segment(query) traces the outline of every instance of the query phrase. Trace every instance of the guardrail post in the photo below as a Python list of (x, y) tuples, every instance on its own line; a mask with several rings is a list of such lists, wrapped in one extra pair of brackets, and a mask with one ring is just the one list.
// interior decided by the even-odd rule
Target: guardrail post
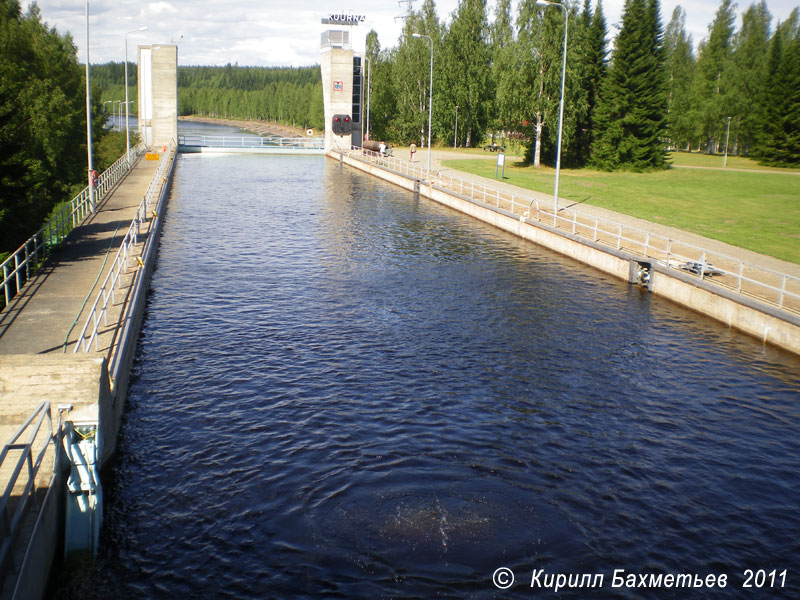
[(622, 226), (620, 225), (619, 224), (618, 229), (617, 249), (621, 249), (622, 245), (621, 241), (622, 235)]
[(573, 212), (573, 213), (572, 234), (574, 235), (576, 231), (576, 223), (577, 213)]
[(30, 491), (30, 496), (32, 503), (33, 510), (38, 511), (39, 507), (39, 504), (36, 497), (36, 486), (35, 475), (33, 465), (33, 450), (29, 445), (28, 450), (28, 457), (27, 461), (28, 465), (28, 475), (31, 488)]
[(593, 241), (597, 242), (598, 236), (598, 231), (599, 221), (596, 217), (595, 221), (593, 233)]
[(649, 244), (650, 234), (651, 233), (647, 232), (645, 240), (645, 243), (644, 254), (646, 257), (649, 256)]
[(109, 325), (108, 320), (108, 312), (107, 308), (108, 298), (108, 293), (104, 287), (101, 291), (102, 295), (102, 302), (103, 310), (102, 308), (103, 316), (103, 322), (106, 327)]
[(15, 269), (15, 276), (17, 287), (17, 292), (18, 294), (22, 286), (22, 277), (20, 272), (19, 255), (18, 253), (14, 255)]
[(740, 262), (739, 272), (738, 276), (738, 280), (737, 293), (741, 293), (742, 289), (743, 271), (744, 267), (744, 263)]
[(10, 304), (10, 295), (8, 285), (9, 287), (8, 277), (7, 266), (3, 264), (3, 274), (4, 288), (6, 305)]
[(703, 251), (701, 258), (701, 265), (700, 272), (699, 274), (701, 279), (703, 279), (705, 274), (706, 258), (706, 251)]
[(671, 239), (667, 239), (666, 258), (666, 264), (667, 268), (670, 268), (670, 264), (671, 244)]
[(784, 274), (782, 278), (782, 282), (779, 299), (778, 307), (779, 309), (783, 309), (783, 305), (786, 287), (787, 280), (787, 276)]

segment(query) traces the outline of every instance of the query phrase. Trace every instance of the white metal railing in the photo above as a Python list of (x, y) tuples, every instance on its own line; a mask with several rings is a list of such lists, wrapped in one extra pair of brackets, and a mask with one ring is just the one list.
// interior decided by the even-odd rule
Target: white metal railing
[(439, 171), (430, 172), (420, 164), (414, 164), (396, 157), (383, 155), (354, 146), (347, 154), (352, 158), (378, 165), (388, 170), (422, 180), (459, 194), (517, 215), (522, 219), (536, 220), (560, 231), (593, 241), (643, 258), (650, 259), (669, 269), (677, 269), (744, 296), (756, 299), (782, 310), (800, 315), (800, 278), (770, 269), (747, 263), (730, 256), (613, 221), (594, 216), (569, 208), (561, 208), (555, 213), (552, 202), (542, 202), (531, 196), (497, 188), (449, 174), (444, 175)]
[[(45, 457), (52, 444), (54, 462), (52, 472), (57, 468), (60, 453), (59, 449), (62, 424), (61, 410), (59, 410), (58, 428), (54, 431), (50, 406), (50, 402), (42, 402), (4, 447), (0, 455), (0, 469), (7, 459), (14, 460), (13, 468), (0, 501), (0, 567), (1, 574), (11, 567), (13, 559), (13, 547), (16, 539), (21, 532), (25, 516), (31, 507), (38, 508), (36, 481)], [(8, 457), (10, 453), (17, 453), (15, 460)], [(26, 440), (20, 440), (27, 431), (29, 434)], [(46, 420), (48, 425), (43, 429)]]
[(92, 347), (98, 351), (98, 331), (101, 325), (108, 326), (108, 316), (109, 304), (116, 304), (116, 291), (123, 286), (122, 276), (128, 273), (132, 261), (136, 262), (138, 268), (140, 258), (135, 250), (142, 228), (146, 227), (148, 232), (156, 215), (155, 210), (161, 189), (166, 180), (165, 172), (174, 158), (176, 147), (173, 141), (162, 156), (158, 169), (152, 178), (120, 246), (115, 259), (103, 283), (89, 312), (74, 348), (74, 353), (91, 351)]
[(324, 148), (324, 138), (312, 137), (286, 137), (272, 136), (268, 137), (246, 136), (218, 136), (196, 135), (184, 135), (179, 137), (178, 142), (180, 146), (212, 147), (219, 148), (274, 148), (297, 149), (316, 149), (320, 150)]
[[(0, 305), (7, 305), (36, 271), (42, 263), (50, 257), (54, 249), (58, 247), (72, 230), (84, 221), (91, 212), (88, 185), (57, 213), (37, 232), (1, 263), (3, 296), (0, 300)], [(99, 176), (96, 188), (95, 203), (99, 202), (106, 194), (130, 169), (145, 149), (141, 144), (131, 150), (131, 156), (124, 155)]]

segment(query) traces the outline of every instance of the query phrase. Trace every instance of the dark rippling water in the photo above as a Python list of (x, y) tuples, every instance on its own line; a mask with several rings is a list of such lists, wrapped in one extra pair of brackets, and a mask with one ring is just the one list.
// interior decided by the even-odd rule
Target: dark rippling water
[[(604, 573), (602, 589), (557, 592), (567, 598), (630, 598), (799, 597), (800, 557), (800, 361), (625, 284), (321, 157), (197, 156), (181, 156), (166, 220), (116, 461), (107, 476), (103, 546), (95, 571), (61, 585), (59, 598), (528, 598), (554, 595), (530, 587), (533, 570), (564, 574)], [(726, 590), (612, 589), (612, 572), (727, 574)], [(741, 589), (745, 569), (787, 570), (785, 589)], [(498, 567), (512, 568), (518, 583), (507, 592), (496, 589), (491, 578)]]

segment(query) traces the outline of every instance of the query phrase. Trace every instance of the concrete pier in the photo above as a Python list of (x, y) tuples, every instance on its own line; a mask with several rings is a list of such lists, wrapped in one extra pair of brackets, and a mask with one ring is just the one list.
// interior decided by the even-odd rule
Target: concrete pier
[[(141, 204), (157, 173), (160, 161), (141, 160), (97, 206), (97, 212), (73, 230), (61, 250), (21, 290), (0, 314), (0, 433), (5, 444), (42, 402), (50, 402), (51, 418), (39, 434), (46, 448), (48, 436), (58, 435), (59, 408), (72, 406), (63, 412), (64, 419), (74, 423), (98, 423), (97, 444), (101, 464), (113, 454), (126, 395), (129, 368), (133, 358), (160, 226), (156, 209), (140, 225), (139, 232), (98, 336), (89, 352), (73, 353), (88, 313)], [(37, 503), (27, 516), (22, 532), (13, 542), (12, 563), (2, 575), (2, 598), (42, 598), (63, 530), (62, 511), (63, 492), (59, 470), (54, 468), (55, 445), (51, 443), (35, 481)], [(175, 154), (161, 157), (168, 171), (157, 183), (155, 200), (162, 204), (166, 198)], [(0, 468), (0, 480), (10, 482), (17, 459), (13, 457)], [(23, 482), (15, 486), (10, 505), (18, 505)]]

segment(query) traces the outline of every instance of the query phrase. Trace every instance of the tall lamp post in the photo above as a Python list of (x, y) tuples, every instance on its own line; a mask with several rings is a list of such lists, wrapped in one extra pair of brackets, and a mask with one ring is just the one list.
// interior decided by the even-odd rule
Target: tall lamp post
[(556, 167), (554, 193), (554, 224), (555, 226), (558, 209), (558, 196), (561, 154), (563, 123), (564, 105), (565, 78), (567, 51), (568, 11), (566, 5), (545, 0), (536, 0), (536, 6), (544, 8), (551, 6), (559, 7), (564, 13), (564, 31), (563, 52), (562, 67), (561, 90), (558, 131)]
[(124, 69), (125, 85), (125, 105), (126, 109), (125, 113), (126, 119), (125, 118), (126, 128), (126, 160), (128, 164), (128, 168), (130, 168), (130, 147), (129, 124), (129, 106), (128, 73), (127, 36), (130, 34), (147, 30), (148, 26), (144, 26), (137, 29), (125, 33), (125, 65)]
[(365, 55), (366, 60), (368, 65), (367, 84), (367, 93), (366, 116), (366, 134), (364, 139), (369, 139), (369, 129), (370, 107), (370, 85), (371, 65), (371, 61), (369, 57)]
[(726, 134), (725, 151), (723, 164), (723, 168), (725, 168), (727, 163), (728, 147), (729, 136), (731, 119), (732, 117), (728, 116), (730, 117), (727, 117), (727, 129)]
[(429, 108), (428, 131), (428, 164), (427, 168), (430, 177), (431, 165), (431, 131), (432, 109), (433, 77), (433, 41), (430, 36), (413, 33), (412, 38), (427, 38), (430, 43), (430, 73), (429, 96)]
[(86, 18), (86, 111), (87, 133), (88, 176), (89, 207), (93, 214), (95, 211), (95, 196), (93, 172), (92, 141), (91, 114), (90, 74), (89, 43), (89, 2), (86, 0), (85, 8)]
[(457, 145), (457, 123), (458, 109), (458, 105), (455, 105), (455, 115), (454, 136), (454, 149), (456, 149)]

